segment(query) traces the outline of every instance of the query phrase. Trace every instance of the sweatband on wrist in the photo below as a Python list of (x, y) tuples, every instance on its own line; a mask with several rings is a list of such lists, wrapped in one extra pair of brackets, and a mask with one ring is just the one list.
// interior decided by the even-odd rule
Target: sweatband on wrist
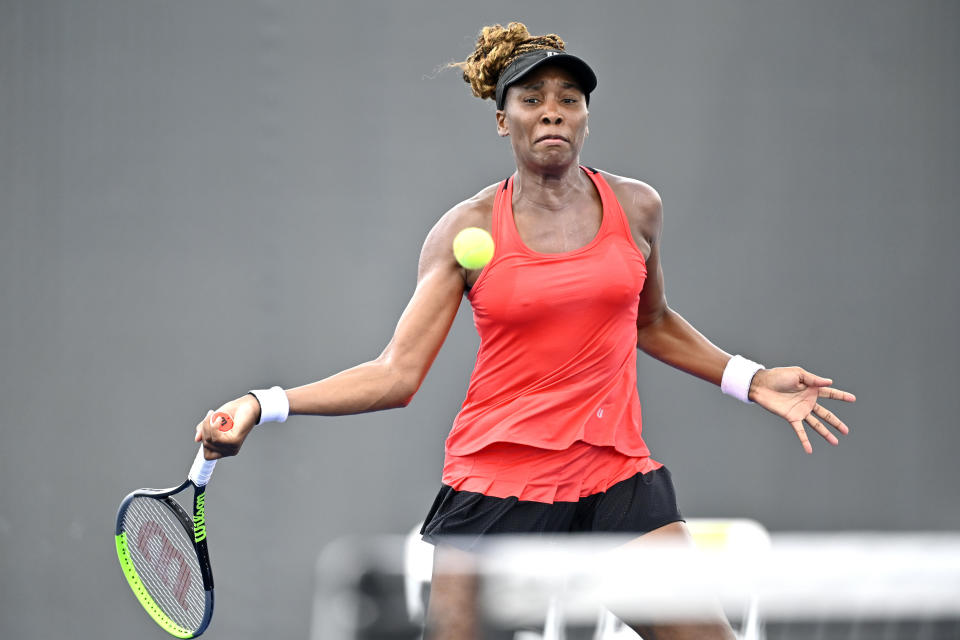
[(259, 402), (261, 410), (258, 425), (268, 422), (277, 422), (281, 423), (285, 421), (289, 414), (289, 401), (284, 390), (279, 386), (275, 386), (268, 389), (252, 390), (250, 392)]
[(728, 362), (722, 375), (721, 390), (724, 394), (732, 396), (746, 403), (750, 403), (748, 396), (752, 380), (757, 371), (764, 369), (763, 365), (752, 361), (736, 354)]

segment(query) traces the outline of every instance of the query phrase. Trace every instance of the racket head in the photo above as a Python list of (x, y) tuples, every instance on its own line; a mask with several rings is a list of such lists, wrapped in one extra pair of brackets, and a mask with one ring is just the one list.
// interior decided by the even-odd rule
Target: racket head
[[(173, 636), (181, 638), (194, 638), (203, 633), (209, 624), (213, 613), (213, 579), (207, 550), (204, 511), (204, 488), (188, 480), (178, 487), (166, 489), (140, 489), (127, 495), (118, 508), (115, 534), (118, 558), (128, 583), (140, 603), (158, 625)], [(191, 487), (194, 489), (193, 514), (189, 514), (172, 496)]]

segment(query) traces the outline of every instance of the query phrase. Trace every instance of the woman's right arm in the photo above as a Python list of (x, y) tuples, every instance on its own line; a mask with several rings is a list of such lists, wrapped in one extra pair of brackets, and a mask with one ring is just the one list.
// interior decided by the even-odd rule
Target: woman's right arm
[(425, 241), (421, 256), (416, 289), (399, 320), (391, 340), (378, 358), (319, 381), (287, 391), (291, 414), (326, 415), (345, 415), (407, 406), (419, 388), (447, 335), (458, 310), (464, 288), (463, 274), (452, 255), (452, 237), (448, 243), (442, 229), (434, 228)]
[[(417, 286), (396, 327), (393, 336), (379, 357), (321, 380), (286, 391), (291, 414), (320, 415), (346, 415), (407, 406), (420, 386), (442, 345), (456, 316), (465, 286), (465, 272), (455, 260), (452, 249), (453, 238), (461, 228), (476, 225), (482, 209), (474, 198), (453, 208), (438, 221), (425, 240), (419, 260)], [(234, 429), (222, 433), (205, 419), (197, 425), (196, 441), (203, 442), (207, 460), (237, 454), (245, 438), (260, 419), (260, 407), (256, 399), (249, 394), (222, 405), (217, 411), (230, 414), (234, 420)]]

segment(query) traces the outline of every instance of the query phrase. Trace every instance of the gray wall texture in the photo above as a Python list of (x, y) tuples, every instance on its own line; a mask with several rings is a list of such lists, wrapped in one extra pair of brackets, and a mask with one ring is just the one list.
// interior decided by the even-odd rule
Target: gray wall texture
[[(522, 19), (535, 32), (557, 32), (599, 72), (584, 163), (651, 182), (665, 199), (664, 260), (669, 303), (720, 346), (769, 364), (801, 364), (859, 395), (856, 406), (832, 406), (853, 428), (837, 449), (815, 440), (815, 455), (806, 457), (786, 424), (646, 357), (639, 366), (646, 435), (656, 457), (671, 466), (686, 515), (756, 517), (772, 530), (959, 529), (957, 452), (960, 448), (958, 230), (960, 5), (951, 1), (845, 1), (516, 2), (203, 0), (133, 1), (0, 0), (0, 638), (162, 638), (130, 596), (115, 559), (111, 532), (117, 503), (133, 487), (170, 485), (184, 474), (194, 452), (193, 427), (206, 410), (255, 386), (303, 384), (378, 355), (414, 287), (418, 250), (429, 228), (448, 207), (514, 171), (509, 145), (495, 135), (492, 103), (479, 101), (444, 63), (466, 56), (481, 25)], [(424, 515), (439, 485), (443, 440), (465, 391), (477, 342), (467, 304), (416, 400), (405, 410), (337, 419), (299, 418), (257, 430), (240, 457), (221, 463), (209, 494), (219, 605), (209, 638), (307, 637), (316, 555), (337, 536), (403, 532)]]

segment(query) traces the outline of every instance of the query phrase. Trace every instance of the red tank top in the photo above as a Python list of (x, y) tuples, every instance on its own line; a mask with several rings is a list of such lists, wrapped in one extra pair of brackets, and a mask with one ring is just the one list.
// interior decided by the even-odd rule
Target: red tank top
[(493, 443), (504, 442), (555, 450), (565, 450), (578, 441), (612, 448), (631, 457), (650, 455), (641, 435), (641, 411), (636, 382), (636, 326), (638, 298), (646, 277), (645, 259), (632, 239), (626, 217), (611, 188), (597, 171), (583, 168), (601, 195), (603, 219), (595, 239), (577, 250), (554, 254), (537, 253), (524, 245), (516, 228), (512, 209), (513, 177), (505, 181), (498, 190), (491, 219), (496, 252), (468, 294), (481, 344), (465, 400), (445, 444), (448, 456), (463, 456), (476, 452)]

